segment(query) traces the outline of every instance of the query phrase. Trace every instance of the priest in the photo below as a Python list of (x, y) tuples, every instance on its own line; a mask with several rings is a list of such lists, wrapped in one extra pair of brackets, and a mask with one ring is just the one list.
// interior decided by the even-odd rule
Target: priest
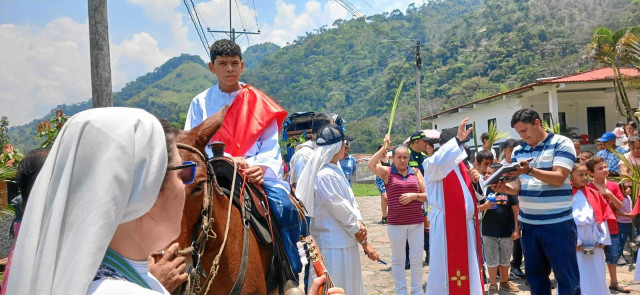
[(440, 138), (441, 148), (423, 162), (425, 180), (428, 203), (431, 207), (429, 214), (430, 226), (430, 269), (427, 286), (425, 291), (427, 295), (433, 294), (468, 295), (484, 295), (484, 286), (481, 272), (482, 264), (480, 244), (479, 227), (477, 217), (477, 202), (471, 181), (477, 182), (480, 176), (475, 169), (468, 167), (467, 154), (463, 147), (463, 142), (470, 134), (473, 128), (465, 129), (469, 118), (465, 118), (460, 123), (455, 137), (448, 139), (444, 131)]

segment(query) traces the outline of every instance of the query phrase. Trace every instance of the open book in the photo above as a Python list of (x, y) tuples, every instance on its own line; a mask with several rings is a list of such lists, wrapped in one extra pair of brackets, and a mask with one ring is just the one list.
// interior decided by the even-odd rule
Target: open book
[(480, 180), (481, 187), (486, 191), (486, 187), (497, 183), (498, 181), (505, 180), (508, 182), (514, 181), (518, 177), (507, 177), (510, 172), (516, 171), (517, 168), (521, 166), (519, 162), (515, 163), (504, 165), (496, 171), (490, 177), (485, 180)]

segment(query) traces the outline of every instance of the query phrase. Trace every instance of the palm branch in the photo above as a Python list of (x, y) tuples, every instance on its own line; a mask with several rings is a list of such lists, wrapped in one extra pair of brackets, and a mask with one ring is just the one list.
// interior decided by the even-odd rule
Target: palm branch
[(491, 149), (493, 147), (494, 143), (501, 139), (507, 138), (509, 137), (509, 133), (505, 132), (499, 132), (497, 128), (497, 126), (494, 122), (490, 122), (488, 130), (488, 145)]
[[(629, 174), (621, 175), (620, 177), (621, 181), (627, 180), (632, 182), (631, 191), (631, 198), (632, 204), (631, 208), (634, 208), (637, 202), (638, 196), (638, 190), (640, 186), (640, 166), (632, 165), (628, 159), (624, 155), (613, 148), (608, 148), (629, 170)], [(632, 219), (632, 235), (631, 244), (636, 242), (635, 238), (636, 234), (634, 234), (635, 224), (635, 218)], [(630, 266), (631, 268), (633, 264), (633, 259)], [(633, 247), (630, 248), (633, 249)]]
[(561, 127), (560, 123), (555, 123), (554, 125), (553, 118), (550, 118), (551, 123), (548, 122), (544, 120), (542, 122), (543, 128), (547, 131), (551, 132), (555, 134), (560, 134), (561, 132)]

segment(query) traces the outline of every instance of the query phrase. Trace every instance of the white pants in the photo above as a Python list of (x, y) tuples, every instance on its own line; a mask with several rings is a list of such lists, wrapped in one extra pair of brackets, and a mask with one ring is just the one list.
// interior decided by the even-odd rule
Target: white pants
[(390, 241), (392, 256), (392, 274), (394, 278), (396, 294), (404, 295), (408, 294), (404, 264), (406, 257), (405, 247), (407, 240), (409, 245), (409, 255), (411, 279), (411, 294), (423, 294), (422, 285), (422, 268), (424, 240), (424, 223), (408, 225), (387, 225), (388, 236)]

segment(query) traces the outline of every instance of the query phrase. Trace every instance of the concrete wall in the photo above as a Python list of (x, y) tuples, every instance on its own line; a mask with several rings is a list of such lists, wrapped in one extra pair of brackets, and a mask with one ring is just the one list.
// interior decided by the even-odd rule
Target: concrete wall
[[(509, 132), (512, 138), (519, 138), (518, 134), (511, 128), (510, 123), (513, 113), (522, 108), (520, 104), (520, 99), (514, 98), (507, 98), (484, 104), (476, 104), (474, 108), (467, 108), (461, 109), (461, 112), (455, 113), (448, 115), (442, 115), (438, 118), (433, 120), (434, 126), (437, 125), (436, 129), (440, 130), (453, 127), (457, 127), (463, 119), (468, 117), (470, 122), (476, 122), (476, 135), (479, 137), (483, 133), (488, 131), (488, 120), (495, 118), (498, 130), (502, 132)], [(478, 137), (478, 144), (481, 145), (481, 142)]]
[[(549, 97), (544, 87), (533, 90), (508, 96), (504, 99), (498, 99), (489, 103), (477, 104), (472, 107), (462, 108), (456, 113), (440, 115), (440, 117), (432, 120), (438, 130), (458, 126), (461, 120), (468, 117), (471, 122), (476, 121), (476, 133), (478, 137), (489, 129), (487, 120), (495, 118), (498, 126), (498, 130), (502, 132), (508, 132), (512, 138), (521, 138), (510, 125), (511, 118), (514, 112), (522, 108), (532, 108), (542, 115), (549, 112)], [(576, 127), (578, 135), (588, 133), (587, 122), (587, 107), (596, 107), (601, 106), (605, 107), (606, 130), (611, 131), (615, 128), (615, 124), (620, 121), (626, 121), (625, 117), (616, 111), (615, 103), (615, 93), (611, 82), (567, 84), (558, 89), (558, 110), (565, 113), (567, 127)], [(628, 93), (632, 107), (638, 107), (638, 91), (628, 89)]]

